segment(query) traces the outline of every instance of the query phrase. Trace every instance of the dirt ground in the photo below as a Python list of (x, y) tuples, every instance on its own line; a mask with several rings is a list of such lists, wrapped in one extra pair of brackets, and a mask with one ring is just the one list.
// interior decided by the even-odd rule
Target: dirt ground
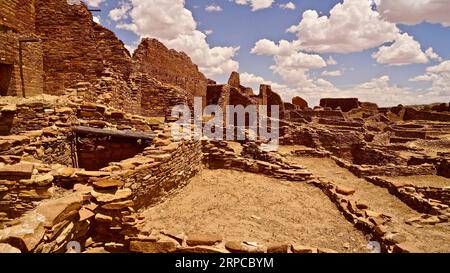
[[(420, 216), (418, 212), (408, 206), (399, 199), (388, 192), (388, 190), (377, 186), (363, 179), (358, 178), (346, 169), (339, 167), (332, 159), (326, 158), (314, 158), (291, 156), (286, 157), (290, 162), (304, 166), (310, 170), (314, 175), (326, 178), (332, 181), (338, 185), (342, 185), (356, 189), (356, 193), (352, 196), (358, 202), (368, 205), (371, 210), (379, 212), (388, 215), (392, 217), (392, 221), (389, 225), (393, 231), (401, 232), (406, 235), (408, 243), (412, 244), (419, 250), (425, 252), (450, 252), (450, 226), (447, 224), (440, 224), (433, 226), (424, 226), (420, 228), (414, 227), (405, 223), (406, 220)], [(285, 153), (290, 147), (283, 147)], [(291, 147), (293, 151), (296, 148)], [(426, 180), (427, 176), (422, 179)]]
[(382, 179), (392, 182), (400, 184), (409, 184), (420, 187), (430, 187), (443, 188), (450, 187), (450, 179), (435, 175), (426, 175), (422, 176), (416, 176), (394, 177), (382, 177)]
[(190, 184), (166, 201), (143, 212), (145, 219), (144, 230), (163, 229), (180, 232), (210, 233), (223, 235), (226, 240), (234, 240), (253, 241), (267, 244), (288, 243), (293, 242), (304, 245), (314, 247), (330, 248), (340, 252), (367, 252), (368, 239), (343, 217), (332, 202), (319, 189), (305, 183), (294, 183), (273, 179), (265, 176), (228, 170), (205, 170), (192, 180)]

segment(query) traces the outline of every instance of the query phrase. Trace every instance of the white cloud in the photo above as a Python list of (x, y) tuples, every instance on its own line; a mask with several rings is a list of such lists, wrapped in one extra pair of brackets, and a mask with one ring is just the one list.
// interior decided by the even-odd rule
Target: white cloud
[(207, 5), (205, 9), (208, 12), (220, 12), (224, 10), (218, 5), (216, 4), (209, 4), (211, 5)]
[(417, 76), (409, 80), (413, 82), (422, 81), (431, 82), (431, 87), (428, 89), (430, 96), (439, 97), (441, 98), (440, 101), (450, 101), (450, 60), (447, 60), (437, 65), (426, 68), (426, 74)]
[(110, 9), (109, 16), (113, 21), (117, 21), (121, 20), (126, 19), (129, 17), (129, 11), (130, 11), (132, 7), (130, 3), (126, 2), (121, 2), (119, 6), (118, 7), (111, 10)]
[(256, 11), (262, 9), (270, 8), (274, 2), (274, 0), (234, 0), (235, 3), (241, 5), (249, 5), (252, 7), (252, 11)]
[[(450, 92), (437, 92), (433, 90), (413, 90), (409, 88), (390, 83), (390, 77), (386, 75), (361, 83), (349, 88), (337, 88), (332, 83), (322, 79), (309, 79), (309, 84), (301, 86), (293, 86), (270, 81), (256, 75), (247, 73), (241, 73), (241, 83), (245, 86), (251, 86), (257, 90), (259, 84), (267, 84), (272, 85), (272, 89), (280, 94), (284, 101), (290, 101), (295, 96), (299, 96), (307, 100), (313, 106), (318, 105), (321, 98), (333, 97), (334, 98), (357, 97), (361, 101), (375, 102), (380, 106), (394, 106), (400, 104), (407, 105), (411, 105), (419, 103), (432, 103), (446, 101), (450, 100)], [(438, 70), (447, 70), (446, 65), (442, 65)], [(448, 78), (448, 83), (450, 83), (450, 78)], [(442, 81), (440, 84), (445, 85)]]
[(427, 54), (422, 51), (419, 43), (411, 36), (406, 33), (403, 33), (397, 37), (395, 41), (392, 45), (388, 46), (384, 46), (380, 47), (378, 51), (371, 56), (378, 61), (377, 62), (382, 64), (397, 65), (419, 64), (426, 63), (429, 61)]
[(432, 60), (439, 61), (437, 62), (441, 62), (444, 60), (436, 53), (435, 53), (432, 47), (431, 47), (427, 49), (425, 53), (429, 59), (430, 58)]
[(415, 1), (407, 0), (377, 0), (378, 8), (381, 14), (386, 17), (389, 21), (406, 24), (413, 25), (426, 21), (432, 23), (439, 23), (446, 27), (450, 26), (450, 3), (445, 0), (413, 0)]
[(300, 23), (289, 28), (287, 31), (296, 34), (299, 43), (302, 49), (315, 52), (324, 53), (345, 53), (358, 52), (379, 46), (387, 42), (393, 41), (398, 36), (399, 30), (396, 25), (383, 19), (378, 12), (373, 10), (370, 1), (360, 0), (345, 0), (342, 4), (338, 4), (331, 9), (329, 17), (325, 16), (320, 16), (315, 10), (308, 10), (303, 13), (303, 18)]
[(96, 23), (101, 24), (101, 18), (98, 16), (93, 16), (93, 21)]
[(290, 56), (279, 55), (275, 56), (275, 60), (276, 66), (281, 67), (285, 69), (316, 69), (326, 67), (326, 63), (321, 56), (314, 54), (308, 54), (301, 52), (293, 52)]
[[(96, 8), (98, 8), (102, 3), (106, 1), (107, 0), (84, 0), (84, 2), (90, 6)], [(74, 0), (68, 0), (70, 3), (70, 1), (74, 2)]]
[(427, 72), (432, 73), (450, 73), (450, 60), (446, 60), (438, 65), (427, 68)]
[(328, 66), (337, 65), (337, 62), (331, 55), (327, 60), (326, 62)]
[(254, 47), (251, 51), (251, 53), (259, 55), (280, 55), (287, 56), (291, 54), (296, 50), (296, 46), (292, 43), (289, 42), (285, 40), (281, 40), (278, 45), (274, 42), (267, 39), (262, 39), (257, 42), (256, 43)]
[(212, 30), (206, 30), (203, 32), (207, 35), (211, 35), (215, 32)]
[(256, 89), (259, 85), (264, 84), (271, 85), (274, 90), (283, 91), (283, 90), (289, 88), (285, 85), (284, 85), (271, 81), (265, 80), (263, 77), (257, 76), (253, 74), (248, 73), (244, 72), (246, 73), (241, 73), (240, 76), (241, 84), (245, 86), (250, 86)]
[(281, 7), (279, 8), (286, 9), (294, 10), (296, 9), (296, 5), (292, 2), (288, 2), (288, 3), (278, 5)]
[(221, 75), (228, 75), (239, 68), (239, 63), (233, 59), (240, 47), (211, 47), (206, 40), (207, 35), (197, 29), (197, 24), (191, 12), (185, 8), (185, 0), (131, 0), (132, 8), (129, 15), (133, 22), (129, 24), (118, 24), (116, 28), (126, 29), (134, 32), (141, 37), (150, 37), (157, 38), (170, 48), (184, 52), (189, 55), (203, 73), (210, 77)]
[(321, 75), (327, 77), (335, 77), (342, 76), (342, 71), (340, 70), (336, 70), (332, 71), (323, 71)]

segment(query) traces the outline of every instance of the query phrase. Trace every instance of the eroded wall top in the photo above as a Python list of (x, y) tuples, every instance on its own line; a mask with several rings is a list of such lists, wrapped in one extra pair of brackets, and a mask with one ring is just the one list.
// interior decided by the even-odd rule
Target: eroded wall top
[(186, 90), (195, 96), (206, 97), (207, 84), (208, 80), (198, 69), (197, 65), (192, 62), (189, 56), (184, 53), (173, 50), (169, 50), (164, 44), (155, 39), (143, 39), (133, 56), (136, 70), (167, 84), (171, 84)]

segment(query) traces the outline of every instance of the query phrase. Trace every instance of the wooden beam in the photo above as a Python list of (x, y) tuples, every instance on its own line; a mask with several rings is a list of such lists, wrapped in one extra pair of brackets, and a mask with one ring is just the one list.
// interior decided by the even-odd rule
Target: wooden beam
[(130, 139), (134, 139), (139, 140), (137, 139), (148, 140), (153, 140), (157, 135), (153, 133), (130, 131), (108, 130), (89, 127), (81, 126), (76, 126), (78, 127), (73, 127), (72, 130), (78, 136), (84, 135), (107, 136), (118, 138)]

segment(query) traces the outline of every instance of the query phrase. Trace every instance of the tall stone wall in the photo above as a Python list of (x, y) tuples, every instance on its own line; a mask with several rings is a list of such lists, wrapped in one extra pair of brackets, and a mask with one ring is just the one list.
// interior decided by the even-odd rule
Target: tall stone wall
[(260, 105), (266, 105), (267, 107), (267, 112), (269, 117), (272, 117), (271, 108), (271, 106), (279, 106), (279, 119), (283, 119), (285, 114), (285, 110), (284, 103), (280, 95), (274, 92), (271, 87), (270, 85), (261, 85), (260, 87), (259, 102)]
[(131, 56), (129, 52), (125, 47), (123, 42), (117, 38), (117, 36), (110, 30), (98, 24), (94, 23), (93, 28), (94, 33), (96, 37), (96, 41), (97, 51), (101, 54), (106, 66), (125, 79), (129, 77), (132, 70), (132, 65)]
[[(35, 30), (35, 11), (34, 0), (0, 0), (0, 75), (1, 73), (0, 92), (0, 96), (31, 96), (41, 94), (43, 82), (42, 73), (43, 68), (42, 61), (42, 48), (40, 42), (25, 42), (24, 39), (33, 38), (37, 38), (34, 34)], [(23, 76), (21, 78), (21, 68)]]
[(101, 74), (103, 69), (102, 56), (97, 52), (96, 48), (95, 33), (93, 29), (94, 25), (91, 14), (84, 5), (70, 5), (64, 0), (36, 0), (36, 30), (39, 35), (45, 37), (44, 48), (44, 89), (45, 93), (55, 95), (63, 95), (65, 90), (80, 81), (91, 81)]
[(34, 33), (35, 27), (35, 0), (0, 0), (0, 24), (12, 29), (17, 32), (26, 33)]
[(20, 93), (21, 88), (20, 83), (20, 73), (18, 64), (19, 60), (19, 47), (18, 36), (11, 32), (0, 32), (0, 54), (1, 78), (1, 88), (0, 86), (2, 96), (14, 96)]
[(152, 78), (154, 78), (163, 83), (173, 85), (185, 90), (192, 94), (194, 96), (206, 97), (208, 79), (198, 70), (198, 68), (185, 53), (181, 53), (174, 50), (169, 50), (165, 45), (154, 39), (143, 39), (137, 50), (134, 53), (133, 58), (136, 70), (145, 74)]
[(137, 90), (133, 89), (130, 79), (132, 68), (131, 58), (122, 41), (118, 39), (113, 32), (94, 22), (91, 13), (84, 4), (69, 5), (66, 0), (36, 0), (36, 32), (45, 39), (43, 44), (44, 52), (44, 92), (53, 95), (63, 95), (69, 90), (75, 90), (85, 101), (103, 103), (131, 113), (140, 113), (140, 97)]

